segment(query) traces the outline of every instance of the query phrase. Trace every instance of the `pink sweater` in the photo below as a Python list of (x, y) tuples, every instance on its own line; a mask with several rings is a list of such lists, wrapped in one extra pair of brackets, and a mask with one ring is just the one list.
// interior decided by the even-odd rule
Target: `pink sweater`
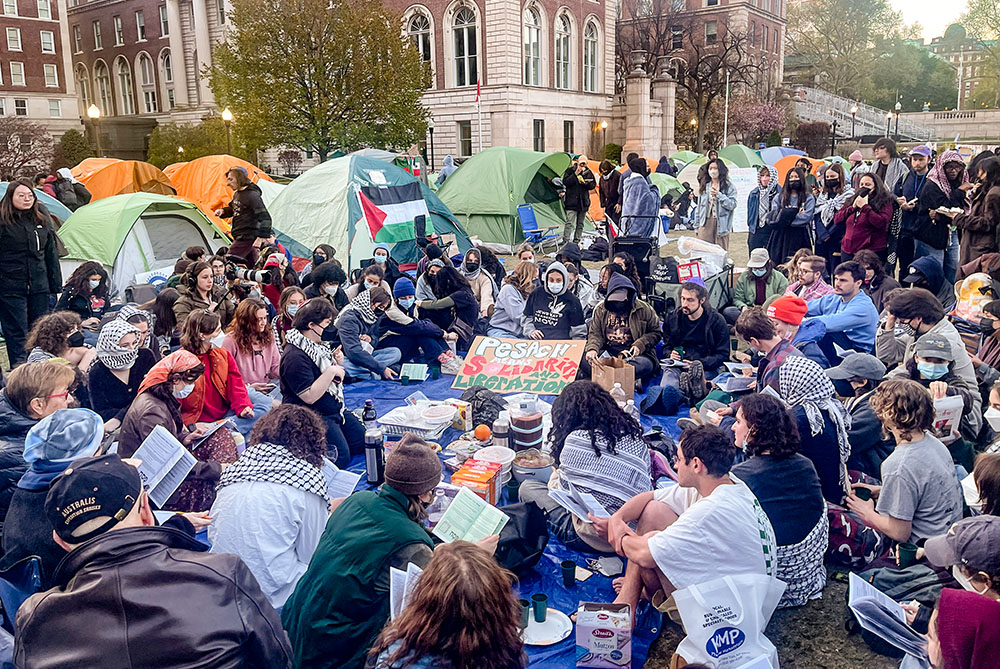
[(273, 341), (270, 346), (260, 349), (255, 348), (254, 352), (249, 354), (239, 350), (232, 335), (228, 334), (224, 338), (222, 346), (231, 353), (246, 384), (274, 382), (279, 378), (280, 351)]

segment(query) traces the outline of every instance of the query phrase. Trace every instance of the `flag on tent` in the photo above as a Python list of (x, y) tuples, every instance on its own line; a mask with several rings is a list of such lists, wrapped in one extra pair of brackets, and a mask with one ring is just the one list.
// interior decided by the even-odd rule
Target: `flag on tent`
[(363, 216), (370, 232), (371, 239), (375, 242), (395, 243), (414, 239), (414, 221), (417, 215), (423, 215), (429, 226), (431, 219), (418, 182), (401, 185), (378, 187), (363, 186), (359, 189), (358, 194)]

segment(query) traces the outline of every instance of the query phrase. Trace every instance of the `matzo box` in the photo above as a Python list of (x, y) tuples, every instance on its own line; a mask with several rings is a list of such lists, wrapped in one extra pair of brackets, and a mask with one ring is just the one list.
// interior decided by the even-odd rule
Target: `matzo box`
[(576, 667), (616, 669), (631, 666), (631, 612), (628, 604), (581, 602), (577, 614), (576, 643)]

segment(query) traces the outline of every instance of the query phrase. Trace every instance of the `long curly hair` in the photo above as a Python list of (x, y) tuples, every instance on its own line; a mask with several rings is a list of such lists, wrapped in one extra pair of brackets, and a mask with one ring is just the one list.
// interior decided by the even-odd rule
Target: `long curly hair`
[(232, 335), (239, 351), (252, 354), (254, 345), (262, 347), (269, 347), (274, 340), (272, 329), (268, 326), (264, 327), (263, 331), (258, 330), (257, 314), (258, 310), (264, 310), (266, 315), (266, 307), (260, 299), (248, 298), (241, 301), (235, 311), (233, 320), (228, 329), (228, 334)]
[(930, 392), (919, 383), (910, 379), (892, 379), (881, 383), (870, 398), (871, 407), (876, 416), (885, 427), (894, 427), (902, 432), (905, 439), (911, 439), (931, 428), (934, 416), (933, 402)]
[(283, 446), (293, 455), (317, 467), (322, 467), (327, 446), (325, 425), (315, 412), (305, 407), (288, 404), (283, 404), (271, 410), (256, 422), (249, 436), (249, 444), (269, 443)]
[[(94, 296), (102, 299), (107, 297), (109, 286), (108, 274), (100, 263), (95, 261), (87, 261), (80, 265), (70, 276), (65, 283), (64, 290), (70, 290), (71, 294), (86, 297)], [(89, 277), (93, 275), (98, 275), (102, 278), (97, 288), (90, 290)]]
[(534, 283), (538, 278), (539, 274), (538, 267), (534, 262), (526, 261), (521, 261), (515, 268), (513, 272), (504, 279), (504, 282), (510, 285), (518, 291), (525, 300), (534, 288)]
[(518, 605), (512, 590), (514, 575), (499, 566), (490, 554), (472, 543), (457, 541), (438, 547), (416, 585), (409, 603), (398, 618), (386, 627), (370, 651), (370, 658), (374, 659), (395, 644), (399, 646), (374, 668), (385, 669), (431, 655), (440, 657), (443, 664), (454, 669), (521, 669), (527, 665), (520, 638)]
[(429, 282), (433, 292), (438, 299), (447, 297), (464, 289), (465, 290), (471, 291), (471, 287), (467, 279), (456, 270), (449, 262), (435, 274), (429, 277)]
[(551, 453), (558, 466), (561, 451), (569, 434), (576, 430), (587, 430), (596, 456), (600, 457), (602, 452), (597, 435), (603, 436), (604, 448), (608, 453), (615, 454), (618, 442), (625, 437), (632, 436), (638, 438), (642, 438), (642, 428), (638, 422), (619, 408), (615, 401), (605, 389), (590, 381), (580, 380), (568, 384), (552, 404), (552, 429), (550, 433)]
[(73, 331), (79, 328), (81, 320), (78, 314), (68, 311), (58, 311), (41, 317), (35, 322), (28, 335), (26, 345), (29, 350), (37, 347), (46, 352), (57, 356), (68, 349), (67, 339)]
[(777, 458), (785, 458), (799, 451), (800, 439), (797, 427), (786, 408), (778, 398), (762, 393), (752, 393), (740, 401), (739, 409), (750, 429), (747, 439), (747, 455), (753, 456), (767, 453)]

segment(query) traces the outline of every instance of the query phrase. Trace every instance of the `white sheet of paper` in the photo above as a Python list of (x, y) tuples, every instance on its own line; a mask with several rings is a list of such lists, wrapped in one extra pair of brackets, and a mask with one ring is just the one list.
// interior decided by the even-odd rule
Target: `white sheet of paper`
[(466, 487), (462, 487), (435, 527), (433, 533), (447, 543), (459, 540), (475, 542), (500, 532), (509, 520), (507, 515), (489, 504)]
[(341, 470), (328, 460), (324, 458), (324, 464), (321, 471), (327, 482), (327, 490), (329, 498), (333, 499), (350, 496), (355, 490), (359, 481), (362, 477), (362, 474), (358, 474), (345, 470)]
[(157, 425), (131, 457), (141, 461), (138, 471), (143, 485), (147, 490), (150, 500), (156, 507), (161, 508), (176, 490), (197, 462), (191, 453), (163, 426)]
[(862, 628), (878, 636), (908, 654), (920, 659), (927, 659), (925, 638), (905, 623), (905, 612), (901, 605), (852, 572), (849, 577), (849, 607), (855, 615)]

